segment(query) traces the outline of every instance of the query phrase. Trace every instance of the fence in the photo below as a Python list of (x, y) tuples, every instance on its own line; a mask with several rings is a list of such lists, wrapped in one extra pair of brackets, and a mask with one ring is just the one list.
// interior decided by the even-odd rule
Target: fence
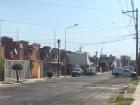
[(5, 60), (5, 79), (16, 79), (16, 75), (15, 71), (11, 69), (12, 65), (15, 63), (21, 63), (23, 66), (23, 71), (22, 69), (19, 73), (20, 75), (20, 79), (23, 79), (32, 78), (32, 74), (31, 70), (30, 61), (24, 60)]

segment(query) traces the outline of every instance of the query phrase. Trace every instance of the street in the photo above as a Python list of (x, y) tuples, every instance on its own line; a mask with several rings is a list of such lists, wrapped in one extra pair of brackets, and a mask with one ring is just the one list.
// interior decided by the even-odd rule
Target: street
[(110, 105), (113, 99), (113, 97), (117, 95), (119, 88), (129, 84), (131, 80), (131, 78), (116, 78), (111, 75), (111, 73), (104, 73), (96, 76), (92, 76), (86, 77), (88, 76), (82, 77), (66, 77), (59, 79), (51, 79), (44, 81), (28, 84), (18, 85), (20, 86), (14, 87), (0, 88), (0, 105)]

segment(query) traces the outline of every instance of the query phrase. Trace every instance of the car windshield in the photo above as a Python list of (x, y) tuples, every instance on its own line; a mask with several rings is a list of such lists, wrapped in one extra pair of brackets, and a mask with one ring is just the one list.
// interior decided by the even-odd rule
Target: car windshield
[(82, 71), (79, 69), (74, 69), (74, 71)]

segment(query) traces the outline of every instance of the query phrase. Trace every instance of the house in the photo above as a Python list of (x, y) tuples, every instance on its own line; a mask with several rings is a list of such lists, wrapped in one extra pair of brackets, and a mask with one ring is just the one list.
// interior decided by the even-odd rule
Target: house
[(48, 71), (50, 71), (50, 62), (52, 62), (52, 58), (51, 55), (52, 57), (51, 52), (51, 47), (47, 46), (43, 46), (45, 47), (39, 48), (40, 61), (41, 59), (42, 65), (42, 69), (41, 67), (42, 72), (42, 76), (40, 77), (46, 77)]
[(42, 71), (41, 66), (42, 66), (41, 63), (39, 53), (39, 49), (40, 45), (36, 44), (31, 44), (33, 45), (29, 45), (25, 48), (25, 52), (26, 50), (28, 54), (29, 53), (28, 57), (30, 58), (28, 60), (32, 61), (31, 62), (32, 76), (34, 78), (40, 78), (42, 74), (42, 73), (41, 69)]
[(90, 63), (91, 65), (89, 58), (89, 54), (86, 52), (83, 53), (79, 52), (69, 52), (71, 53), (67, 53), (67, 63), (66, 61), (67, 66), (67, 70), (66, 70), (68, 75), (69, 74), (70, 74), (75, 67), (83, 67), (81, 68), (85, 67), (88, 68), (86, 67), (90, 68)]
[[(51, 65), (49, 67), (50, 71), (51, 71), (55, 74), (53, 75), (57, 75), (58, 71), (58, 68), (59, 70), (59, 74), (62, 75), (64, 75), (64, 63), (61, 61), (64, 61), (64, 55), (63, 56), (64, 51), (65, 50), (61, 51), (63, 50), (60, 50), (59, 57), (60, 58), (59, 61), (59, 68), (58, 67), (58, 49), (56, 48), (52, 48), (51, 53), (51, 61), (49, 65)], [(62, 56), (63, 58), (61, 58)]]
[(6, 58), (5, 63), (5, 70), (4, 74), (5, 76), (5, 80), (12, 79), (16, 79), (16, 75), (15, 71), (11, 69), (12, 65), (15, 63), (21, 63), (23, 66), (23, 71), (22, 69), (19, 73), (20, 75), (20, 79), (23, 80), (32, 78), (32, 72), (30, 68), (30, 61), (26, 60), (7, 60)]
[(131, 57), (129, 56), (123, 55), (119, 58), (121, 59), (122, 67), (127, 66), (129, 66), (131, 61)]
[(50, 61), (51, 59), (51, 47), (47, 46), (43, 46), (45, 47), (39, 48), (40, 60), (45, 61)]
[(1, 43), (3, 47), (4, 45), (5, 49), (5, 54), (4, 54), (6, 59), (17, 59), (16, 50), (16, 48), (17, 42), (13, 41), (13, 39), (9, 37), (8, 37), (5, 36), (1, 38)]
[(99, 60), (99, 65), (101, 70), (102, 68), (102, 71), (108, 71), (113, 69), (114, 65), (116, 65), (116, 63), (115, 56), (112, 56), (110, 53), (110, 56), (108, 56), (105, 54), (101, 54)]
[(4, 36), (3, 38), (2, 36), (1, 42), (2, 44), (5, 48), (5, 59), (10, 60), (18, 60), (23, 61), (21, 60), (26, 60), (30, 62), (30, 67), (33, 79), (34, 78), (40, 78), (41, 76), (41, 63), (39, 59), (40, 58), (39, 53), (39, 49), (40, 45), (35, 43), (31, 45), (28, 45), (30, 44), (26, 41), (23, 41), (23, 40), (16, 42), (17, 41), (13, 41), (13, 39), (9, 37)]

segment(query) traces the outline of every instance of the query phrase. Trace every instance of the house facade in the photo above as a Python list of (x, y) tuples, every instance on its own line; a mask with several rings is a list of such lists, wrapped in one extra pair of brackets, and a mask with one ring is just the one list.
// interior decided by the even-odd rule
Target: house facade
[(90, 68), (91, 62), (90, 64), (89, 55), (87, 52), (82, 53), (78, 52), (70, 52), (72, 53), (68, 53), (67, 56), (67, 73), (70, 74), (75, 67), (88, 68)]

